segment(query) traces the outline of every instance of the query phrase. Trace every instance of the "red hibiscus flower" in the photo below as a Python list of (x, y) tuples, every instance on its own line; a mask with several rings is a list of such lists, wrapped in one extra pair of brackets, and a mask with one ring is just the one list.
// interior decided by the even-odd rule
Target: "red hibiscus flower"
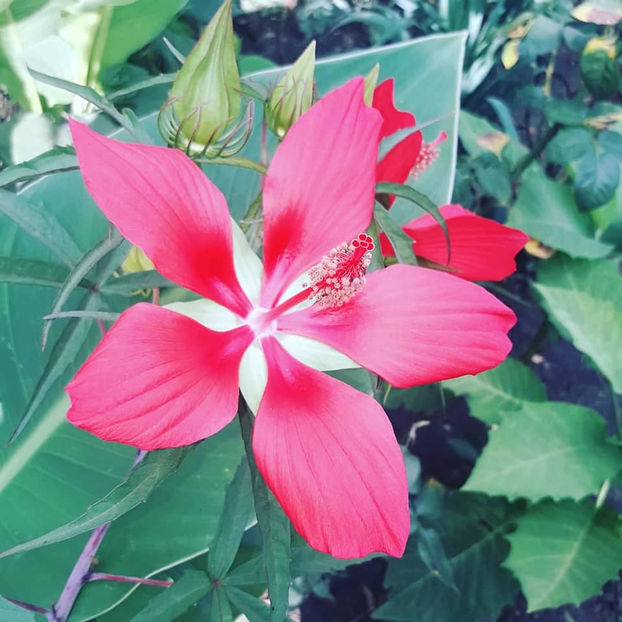
[(161, 307), (143, 302), (125, 310), (67, 387), (72, 402), (68, 420), (104, 439), (150, 449), (187, 445), (214, 434), (234, 419), (240, 389), (255, 414), (253, 449), (259, 470), (296, 528), (312, 547), (342, 558), (359, 557), (375, 551), (401, 556), (409, 533), (408, 493), (403, 458), (386, 416), (377, 401), (318, 370), (364, 366), (399, 388), (485, 370), (502, 361), (511, 347), (506, 334), (515, 321), (513, 313), (481, 287), (446, 274), (399, 264), (364, 276), (372, 244), (363, 233), (372, 217), (380, 115), (363, 104), (363, 80), (355, 79), (324, 97), (296, 122), (278, 148), (265, 178), (263, 198), (264, 222), (263, 266), (231, 219), (223, 196), (194, 163), (177, 150), (118, 142), (99, 135), (77, 122), (70, 123), (79, 162), (87, 188), (103, 212), (131, 242), (142, 248), (162, 274), (201, 296), (200, 300)]
[[(520, 231), (476, 215), (458, 205), (445, 205), (439, 209), (446, 222), (451, 246), (449, 254), (444, 231), (430, 215), (425, 215), (405, 224), (402, 230), (414, 240), (413, 249), (417, 256), (443, 267), (460, 277), (469, 280), (499, 281), (503, 279), (516, 270), (514, 258), (530, 238)], [(442, 131), (432, 143), (424, 143), (420, 131), (409, 135), (390, 149), (377, 165), (377, 182), (405, 183), (409, 177), (417, 178), (438, 156), (438, 145), (447, 138), (447, 134)], [(394, 79), (388, 79), (375, 88), (372, 106), (382, 114), (381, 139), (389, 136), (399, 130), (416, 126), (415, 118), (411, 113), (398, 110), (394, 103)], [(387, 257), (395, 254), (387, 236), (381, 234), (381, 252)], [(389, 197), (391, 205), (396, 197)]]

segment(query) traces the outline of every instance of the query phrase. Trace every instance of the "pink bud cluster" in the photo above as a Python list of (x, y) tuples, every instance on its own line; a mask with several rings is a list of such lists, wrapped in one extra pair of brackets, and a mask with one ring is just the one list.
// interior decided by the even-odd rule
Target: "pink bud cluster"
[(310, 295), (321, 308), (337, 308), (342, 306), (364, 287), (365, 281), (365, 274), (370, 264), (374, 247), (373, 238), (363, 233), (349, 243), (343, 243), (334, 249), (309, 271), (310, 287), (311, 291)]

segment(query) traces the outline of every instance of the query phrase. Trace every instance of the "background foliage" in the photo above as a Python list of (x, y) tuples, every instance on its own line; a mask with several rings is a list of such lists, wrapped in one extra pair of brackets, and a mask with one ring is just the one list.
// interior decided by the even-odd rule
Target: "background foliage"
[[(278, 618), (261, 598), (270, 577), (273, 606), (305, 620), (618, 620), (622, 612), (621, 583), (602, 585), (617, 577), (622, 557), (620, 540), (622, 403), (620, 249), (622, 241), (622, 107), (620, 101), (620, 12), (615, 2), (444, 0), (370, 3), (318, 0), (252, 13), (234, 7), (242, 73), (253, 88), (270, 87), (281, 71), (271, 67), (293, 61), (312, 38), (317, 38), (319, 57), (349, 52), (317, 63), (316, 77), (319, 94), (380, 63), (380, 79), (395, 76), (397, 106), (415, 113), (428, 141), (442, 129), (450, 134), (437, 161), (414, 185), (439, 205), (451, 201), (525, 231), (533, 238), (519, 258), (519, 271), (503, 283), (486, 285), (517, 312), (512, 358), (490, 372), (409, 390), (391, 389), (384, 401), (405, 452), (410, 480), (413, 534), (401, 560), (375, 558), (355, 567), (310, 550), (294, 533), (290, 543), (287, 520), (268, 495), (261, 501), (270, 513), (276, 541), (263, 549), (251, 501), (251, 483), (237, 422), (193, 449), (152, 453), (127, 476), (134, 456), (129, 448), (103, 443), (65, 423), (64, 385), (100, 337), (91, 316), (41, 320), (47, 314), (81, 309), (110, 315), (145, 297), (138, 291), (161, 286), (165, 302), (183, 295), (153, 271), (120, 276), (119, 267), (130, 246), (113, 236), (84, 188), (67, 140), (64, 112), (91, 115), (99, 132), (135, 134), (140, 140), (160, 142), (154, 122), (182, 56), (187, 54), (219, 3), (176, 0), (136, 0), (128, 2), (0, 1), (0, 82), (5, 88), (0, 108), (0, 318), (0, 595), (46, 607), (56, 600), (92, 528), (113, 521), (97, 557), (101, 572), (175, 580), (171, 588), (101, 581), (85, 585), (69, 620), (227, 620), (242, 612), (252, 621)], [(204, 170), (225, 192), (236, 218), (242, 217), (260, 189), (257, 172), (207, 163)], [(36, 620), (36, 615), (0, 598), (1, 620)], [(400, 224), (418, 213), (413, 204), (399, 198), (389, 215)], [(348, 372), (340, 377), (373, 394), (376, 382), (365, 372)], [(255, 132), (244, 153), (257, 158), (259, 139)], [(50, 80), (28, 68), (72, 83)]]

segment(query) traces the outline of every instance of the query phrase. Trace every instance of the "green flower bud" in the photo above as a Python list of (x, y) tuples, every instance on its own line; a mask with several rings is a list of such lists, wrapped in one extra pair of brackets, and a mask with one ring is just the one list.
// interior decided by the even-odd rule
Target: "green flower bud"
[(279, 81), (272, 91), (265, 107), (266, 121), (271, 130), (280, 138), (284, 137), (286, 133), (293, 124), (313, 104), (314, 87), (315, 41), (312, 41), (292, 66)]
[(178, 124), (177, 133), (192, 142), (201, 145), (209, 145), (218, 140), (235, 120), (241, 109), (241, 90), (240, 79), (236, 60), (231, 8), (233, 0), (225, 0), (205, 29), (198, 42), (187, 57), (172, 86), (169, 100)]
[(364, 78), (364, 101), (367, 106), (371, 106), (373, 101), (373, 96), (375, 88), (376, 88), (379, 74), (379, 63), (376, 63), (372, 68), (368, 74)]

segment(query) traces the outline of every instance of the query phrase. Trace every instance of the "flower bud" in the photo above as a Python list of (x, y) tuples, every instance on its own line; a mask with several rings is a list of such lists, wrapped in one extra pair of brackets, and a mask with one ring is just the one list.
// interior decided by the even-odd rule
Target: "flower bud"
[(270, 128), (279, 138), (283, 138), (288, 130), (299, 117), (311, 107), (313, 101), (314, 89), (315, 41), (312, 41), (288, 71), (282, 77), (272, 91), (265, 108), (266, 122)]
[(205, 29), (198, 42), (187, 57), (178, 74), (171, 89), (169, 102), (165, 106), (172, 106), (177, 125), (176, 134), (198, 145), (209, 145), (217, 141), (235, 120), (241, 109), (241, 88), (239, 74), (236, 60), (231, 8), (233, 0), (225, 0)]

